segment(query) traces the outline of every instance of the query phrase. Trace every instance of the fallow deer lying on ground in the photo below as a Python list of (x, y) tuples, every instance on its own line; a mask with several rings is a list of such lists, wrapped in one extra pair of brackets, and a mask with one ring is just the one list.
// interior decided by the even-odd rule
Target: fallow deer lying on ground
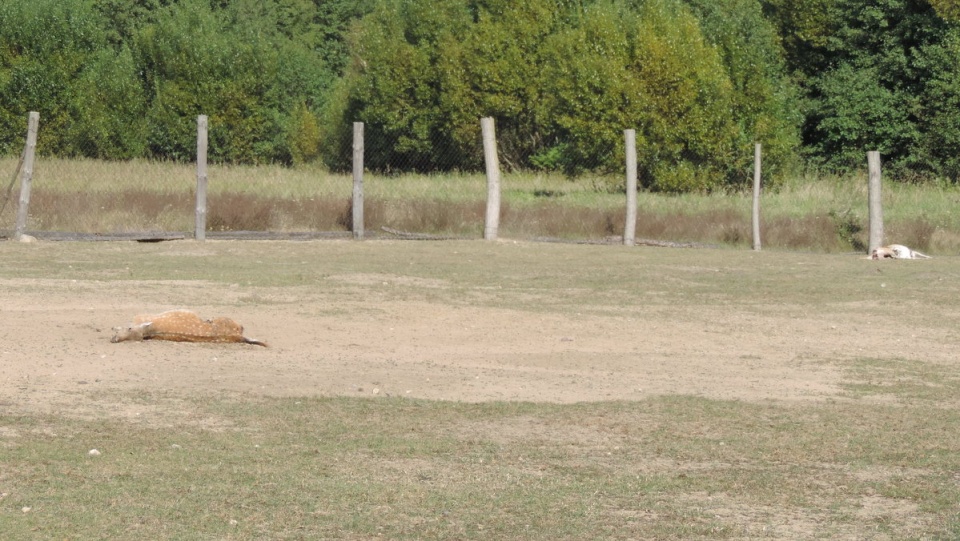
[(229, 318), (202, 319), (195, 313), (188, 310), (173, 310), (154, 315), (138, 315), (130, 326), (114, 328), (116, 332), (110, 342), (116, 343), (126, 341), (160, 340), (188, 342), (244, 343), (268, 347), (265, 342), (244, 337), (242, 325)]
[(928, 259), (931, 257), (924, 254), (913, 250), (905, 246), (896, 244), (886, 246), (877, 248), (872, 251), (871, 259)]

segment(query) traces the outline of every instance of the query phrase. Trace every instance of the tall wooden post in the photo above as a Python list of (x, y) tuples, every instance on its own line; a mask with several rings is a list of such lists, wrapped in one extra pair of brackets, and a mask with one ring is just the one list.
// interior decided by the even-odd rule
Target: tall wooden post
[(39, 120), (39, 112), (30, 112), (28, 116), (28, 131), (23, 156), (23, 166), (21, 172), (21, 186), (20, 190), (14, 238), (18, 241), (22, 239), (26, 226), (28, 215), (31, 185), (34, 166)]
[(496, 240), (498, 236), (500, 209), (500, 171), (497, 150), (494, 118), (490, 117), (481, 118), (482, 134), (488, 190), (485, 220), (484, 235), (484, 240)]
[(631, 246), (635, 244), (636, 223), (637, 215), (637, 166), (636, 133), (635, 129), (628, 129), (624, 131), (625, 137), (626, 171), (626, 215), (624, 228), (623, 241), (624, 245)]
[(881, 164), (880, 153), (877, 151), (869, 151), (867, 155), (869, 175), (868, 179), (869, 187), (868, 197), (869, 203), (869, 240), (868, 253), (872, 253), (874, 249), (882, 246), (884, 237), (883, 224), (881, 190)]
[(761, 251), (760, 222), (760, 204), (761, 182), (761, 154), (762, 150), (760, 142), (755, 144), (754, 169), (753, 200), (752, 217), (753, 250), (757, 251)]
[(205, 241), (205, 237), (207, 206), (207, 162), (208, 140), (208, 118), (205, 114), (197, 117), (197, 186), (195, 216), (195, 239), (198, 241)]
[(352, 204), (352, 226), (353, 238), (356, 240), (362, 240), (364, 236), (364, 207), (363, 184), (364, 160), (364, 124), (361, 122), (353, 122), (353, 181)]

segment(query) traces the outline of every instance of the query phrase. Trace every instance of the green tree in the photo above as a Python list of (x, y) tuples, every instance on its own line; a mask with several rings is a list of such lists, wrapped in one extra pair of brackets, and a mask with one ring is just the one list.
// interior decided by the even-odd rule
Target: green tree
[[(355, 121), (365, 122), (365, 164), (372, 168), (421, 170), (450, 169), (460, 166), (450, 149), (456, 143), (450, 140), (448, 126), (443, 125), (440, 107), (442, 89), (438, 64), (446, 46), (455, 41), (452, 37), (469, 26), (472, 16), (466, 5), (458, 0), (433, 1), (419, 0), (382, 1), (357, 28), (350, 40), (353, 60), (346, 74), (339, 99), (331, 102), (335, 109), (330, 113), (337, 124), (345, 126)], [(349, 159), (349, 129), (332, 133), (328, 154), (332, 166), (345, 167)]]
[(161, 8), (176, 2), (178, 0), (93, 0), (92, 5), (104, 21), (103, 27), (109, 40), (116, 45), (128, 44), (138, 30), (146, 25), (155, 23), (157, 14), (162, 13)]
[(740, 129), (736, 168), (743, 173), (741, 180), (745, 182), (752, 172), (751, 148), (754, 142), (763, 143), (764, 170), (770, 180), (776, 179), (783, 166), (796, 158), (800, 143), (799, 128), (802, 121), (798, 89), (790, 79), (776, 27), (764, 16), (761, 3), (757, 0), (685, 0), (699, 20), (704, 37), (719, 50), (733, 88), (733, 116)]
[[(184, 0), (163, 9), (153, 24), (146, 25), (137, 32), (135, 44), (151, 101), (147, 117), (149, 124), (149, 149), (152, 156), (188, 160), (195, 154), (195, 118), (202, 113), (210, 118), (210, 154), (213, 159), (232, 163), (293, 162), (295, 153), (300, 160), (306, 157), (302, 148), (318, 145), (316, 132), (290, 133), (299, 129), (311, 130), (300, 107), (319, 108), (333, 77), (320, 58), (301, 43), (290, 39), (283, 30), (287, 28), (276, 5), (247, 2), (237, 2), (217, 11), (201, 0)], [(299, 148), (290, 147), (292, 141), (298, 141)]]
[(843, 0), (761, 0), (762, 8), (765, 15), (777, 29), (777, 34), (782, 44), (784, 57), (788, 69), (801, 83), (807, 77), (818, 73), (827, 68), (829, 61), (827, 47), (837, 29), (840, 18), (840, 5)]
[[(924, 0), (842, 0), (838, 5), (836, 29), (822, 50), (827, 68), (808, 75), (807, 88), (810, 103), (804, 136), (806, 143), (818, 159), (830, 169), (841, 171), (862, 167), (865, 151), (878, 149), (884, 156), (886, 170), (894, 176), (906, 179), (920, 179), (946, 175), (955, 179), (946, 163), (950, 158), (944, 155), (944, 149), (954, 148), (958, 137), (949, 120), (956, 90), (955, 82), (960, 69), (955, 46), (960, 26), (944, 19)], [(935, 127), (943, 130), (934, 137), (927, 132)]]
[(457, 43), (446, 43), (445, 50), (454, 52), (444, 56), (440, 63), (444, 92), (442, 103), (443, 115), (454, 131), (459, 150), (474, 158), (461, 160), (479, 164), (481, 135), (478, 118), (488, 116), (494, 118), (497, 126), (498, 149), (502, 160), (507, 167), (515, 169), (528, 167), (532, 156), (542, 151), (548, 143), (548, 120), (544, 115), (543, 47), (546, 39), (563, 25), (570, 12), (561, 2), (551, 1), (510, 2), (495, 0), (476, 3), (473, 7), (475, 23), (468, 28)]
[(956, 183), (960, 183), (960, 69), (957, 64), (960, 57), (960, 32), (955, 31), (943, 42), (927, 48), (925, 58), (929, 64), (932, 75), (925, 83), (921, 101), (925, 106), (918, 117), (918, 130), (921, 135), (918, 142), (919, 162), (928, 165), (935, 174)]
[[(72, 82), (97, 77), (93, 72), (115, 53), (101, 51), (108, 44), (101, 20), (86, 0), (36, 0), (29, 2), (0, 2), (0, 133), (0, 146), (5, 153), (22, 147), (27, 115), (31, 111), (40, 112), (43, 128), (38, 136), (38, 151), (77, 155), (84, 151), (70, 137), (70, 133), (84, 133), (88, 128), (76, 125), (72, 114), (81, 98), (75, 94)], [(121, 127), (130, 118), (124, 118), (126, 111), (106, 111), (114, 118), (108, 122)], [(114, 73), (120, 78), (128, 79), (119, 66)], [(79, 119), (79, 123), (88, 122), (88, 118)]]
[(292, 163), (298, 165), (316, 161), (320, 156), (320, 126), (317, 116), (304, 104), (300, 104), (292, 112), (286, 132), (288, 138), (287, 145), (290, 151)]
[(541, 52), (545, 39), (582, 10), (581, 3), (563, 0), (533, 0), (521, 3), (501, 0), (385, 1), (359, 25), (350, 42), (354, 58), (331, 109), (332, 128), (327, 154), (339, 168), (347, 165), (349, 130), (344, 127), (354, 120), (366, 122), (367, 161), (372, 167), (426, 170), (447, 169), (475, 169), (481, 165), (479, 118), (489, 115), (496, 120), (501, 158), (508, 168), (528, 167), (531, 159), (549, 146), (548, 120), (544, 118)]
[(715, 188), (731, 180), (734, 173), (730, 166), (736, 163), (738, 128), (732, 115), (734, 98), (732, 85), (717, 50), (711, 47), (700, 31), (699, 23), (687, 9), (666, 1), (651, 0), (644, 5), (637, 35), (637, 58), (633, 61), (641, 84), (640, 99), (648, 113), (641, 126), (646, 143), (643, 152), (647, 180), (654, 188), (671, 191), (683, 191)]
[[(624, 128), (637, 128), (645, 181), (650, 188), (673, 191), (708, 189), (742, 183), (754, 140), (770, 144), (771, 155), (785, 160), (797, 143), (796, 120), (789, 115), (791, 95), (771, 29), (753, 0), (725, 0), (724, 9), (746, 9), (746, 13), (734, 17), (703, 3), (695, 13), (679, 0), (617, 1), (533, 0), (521, 3), (502, 0), (445, 0), (441, 2), (382, 0), (351, 36), (352, 63), (330, 102), (325, 149), (330, 164), (345, 168), (349, 163), (350, 122), (361, 121), (367, 126), (365, 163), (374, 168), (430, 170), (480, 167), (479, 117), (490, 116), (496, 119), (500, 154), (508, 168), (559, 168), (571, 173), (622, 168)], [(757, 26), (754, 39), (738, 35)], [(707, 21), (714, 25), (710, 35), (702, 31)], [(759, 45), (760, 51), (742, 51)]]
[(146, 150), (147, 138), (147, 127), (143, 120), (146, 109), (146, 100), (130, 50), (124, 47), (117, 52), (108, 47), (91, 54), (83, 69), (71, 83), (70, 100), (67, 111), (71, 119), (68, 130), (62, 135), (69, 140), (70, 154), (103, 159), (129, 159), (143, 156)]
[(705, 40), (696, 17), (683, 5), (669, 0), (649, 0), (635, 14), (611, 4), (586, 12), (579, 24), (557, 34), (551, 41), (546, 61), (547, 98), (556, 126), (566, 168), (615, 169), (623, 167), (622, 130), (636, 128), (642, 183), (653, 189), (668, 191), (708, 190), (734, 181), (733, 165), (739, 130), (732, 114), (734, 102), (733, 88), (718, 52)]
[(292, 0), (15, 0), (0, 3), (0, 128), (0, 152), (16, 151), (21, 145), (27, 111), (41, 112), (40, 152), (122, 159), (146, 155), (166, 159), (193, 159), (196, 115), (207, 114), (211, 121), (211, 156), (217, 160), (246, 163), (269, 162), (293, 163), (316, 158), (319, 141), (318, 117), (345, 61), (344, 31), (371, 2)]
[(929, 0), (929, 2), (943, 19), (955, 22), (960, 22), (960, 3), (955, 0)]
[(614, 169), (623, 159), (622, 131), (634, 127), (639, 130), (638, 145), (644, 148), (648, 143), (643, 129), (643, 109), (648, 103), (642, 95), (644, 90), (636, 72), (637, 46), (636, 38), (641, 19), (636, 14), (608, 3), (585, 12), (579, 20), (548, 37), (544, 50), (544, 104), (551, 146), (541, 160), (553, 155), (552, 161), (571, 175), (587, 170)]

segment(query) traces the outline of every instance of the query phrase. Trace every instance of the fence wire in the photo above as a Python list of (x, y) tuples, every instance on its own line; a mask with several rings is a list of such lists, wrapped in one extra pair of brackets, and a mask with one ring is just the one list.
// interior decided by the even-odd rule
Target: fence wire
[[(34, 163), (26, 233), (42, 236), (46, 234), (130, 235), (171, 234), (194, 237), (197, 190), (197, 164), (145, 159), (122, 161), (59, 157), (40, 148)], [(353, 226), (353, 176), (350, 170), (331, 169), (320, 162), (293, 167), (278, 165), (237, 165), (217, 163), (216, 140), (209, 141), (211, 162), (207, 167), (206, 229), (211, 235), (250, 232), (291, 236), (305, 234), (349, 236)], [(366, 237), (411, 238), (483, 238), (488, 191), (481, 140), (476, 142), (475, 157), (462, 162), (476, 165), (469, 170), (439, 170), (434, 164), (426, 168), (415, 153), (398, 153), (389, 161), (365, 160), (385, 146), (376, 130), (367, 130), (364, 141), (365, 161), (376, 165), (363, 171), (363, 225)], [(574, 176), (557, 168), (521, 168), (501, 159), (501, 176), (499, 236), (505, 238), (597, 242), (619, 242), (626, 221), (625, 170), (611, 168), (579, 172)], [(0, 229), (13, 229), (20, 190), (18, 156), (0, 157), (0, 172), (7, 181), (0, 210)], [(656, 219), (643, 219), (636, 234), (676, 242)], [(648, 188), (645, 170), (641, 167), (640, 189)], [(743, 148), (743, 160), (752, 159), (752, 148)], [(352, 163), (353, 156), (343, 155), (339, 163)], [(609, 152), (623, 154), (623, 148), (612, 148)]]

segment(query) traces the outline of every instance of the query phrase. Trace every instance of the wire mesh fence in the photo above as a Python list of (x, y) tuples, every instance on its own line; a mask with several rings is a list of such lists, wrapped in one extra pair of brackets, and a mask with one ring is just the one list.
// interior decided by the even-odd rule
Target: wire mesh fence
[[(374, 166), (362, 168), (362, 201), (356, 198), (357, 171), (333, 169), (322, 164), (291, 167), (273, 164), (237, 165), (216, 162), (216, 141), (209, 142), (212, 161), (201, 170), (201, 163), (149, 160), (110, 161), (87, 158), (64, 158), (39, 151), (32, 166), (29, 208), (23, 232), (41, 237), (61, 234), (166, 236), (196, 237), (198, 227), (211, 236), (247, 233), (349, 237), (356, 229), (357, 204), (361, 205), (364, 237), (435, 238), (484, 238), (490, 217), (489, 171), (485, 171), (483, 143), (478, 139), (469, 170), (443, 170), (419, 160), (416, 152), (398, 153), (386, 162), (379, 155), (387, 145), (375, 129), (364, 133), (361, 159), (372, 154)], [(497, 210), (499, 237), (594, 242), (621, 242), (628, 215), (627, 167), (580, 172), (575, 178), (559, 170), (516, 167), (497, 158), (497, 167), (501, 168)], [(23, 166), (18, 156), (0, 157), (0, 169), (8, 181), (0, 210), (0, 229), (13, 233), (22, 187)], [(662, 225), (641, 216), (639, 234), (674, 242)], [(197, 219), (201, 175), (206, 179), (202, 225)], [(356, 164), (356, 146), (345, 148), (339, 162)], [(625, 147), (610, 151), (627, 155)], [(752, 159), (752, 148), (743, 150)], [(749, 218), (742, 227), (749, 230)]]

